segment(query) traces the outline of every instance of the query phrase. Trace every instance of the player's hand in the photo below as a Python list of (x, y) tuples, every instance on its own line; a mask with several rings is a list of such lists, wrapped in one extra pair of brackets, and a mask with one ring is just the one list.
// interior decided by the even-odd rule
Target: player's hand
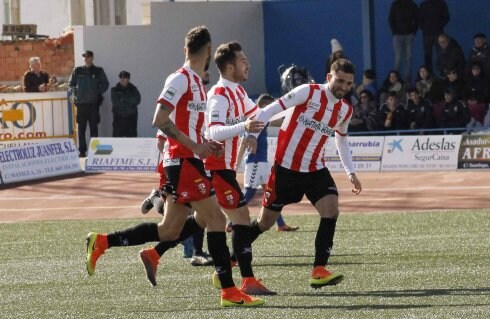
[(224, 148), (222, 143), (212, 140), (208, 141), (208, 142), (213, 150), (213, 156), (220, 157), (224, 155)]
[(205, 143), (195, 144), (195, 145), (192, 150), (193, 152), (201, 158), (206, 158), (214, 154), (216, 147), (215, 145), (208, 142), (203, 142)]
[(354, 185), (354, 189), (353, 187), (352, 192), (358, 195), (360, 194), (362, 190), (362, 186), (361, 183), (357, 177), (356, 174), (353, 174), (349, 175), (350, 182)]
[(245, 122), (245, 128), (246, 132), (253, 133), (260, 133), (265, 126), (264, 122), (258, 121), (251, 118), (248, 118)]
[(248, 151), (253, 154), (256, 154), (257, 148), (257, 140), (255, 137), (255, 136), (250, 135), (244, 138), (244, 143), (246, 147), (247, 151)]

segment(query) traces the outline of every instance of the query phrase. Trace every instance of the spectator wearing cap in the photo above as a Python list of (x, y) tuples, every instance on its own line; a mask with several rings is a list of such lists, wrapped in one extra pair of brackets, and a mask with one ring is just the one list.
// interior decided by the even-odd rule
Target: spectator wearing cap
[(325, 77), (325, 79), (330, 70), (331, 65), (337, 60), (342, 58), (346, 58), (345, 54), (344, 53), (343, 48), (339, 41), (337, 39), (333, 38), (332, 40), (331, 38), (331, 53), (326, 62)]
[[(490, 48), (487, 42), (485, 33), (478, 33), (473, 36), (474, 46), (471, 50), (468, 55), (468, 66), (471, 66), (471, 62), (479, 62), (483, 69), (484, 73), (487, 77), (490, 76)], [(468, 73), (470, 73), (472, 69), (467, 69)]]
[(445, 34), (440, 34), (438, 38), (438, 45), (436, 46), (437, 58), (437, 68), (441, 77), (444, 77), (444, 71), (448, 69), (456, 69), (459, 77), (461, 78), (464, 76), (465, 66), (465, 59), (463, 51), (458, 43), (452, 38)]
[(130, 83), (130, 73), (126, 71), (121, 71), (119, 74), (119, 82), (111, 90), (111, 95), (113, 118), (113, 137), (137, 137), (138, 106), (141, 101), (141, 96), (136, 86)]
[(92, 51), (86, 50), (82, 55), (84, 59), (84, 66), (75, 67), (69, 80), (69, 85), (77, 111), (76, 119), (78, 126), (79, 149), (80, 157), (86, 157), (87, 147), (85, 132), (88, 124), (90, 129), (90, 137), (98, 137), (98, 125), (100, 122), (100, 117), (99, 108), (103, 100), (103, 93), (107, 91), (109, 84), (104, 69), (93, 64), (94, 55)]
[(24, 92), (47, 92), (49, 85), (49, 77), (48, 73), (41, 71), (41, 62), (39, 57), (31, 57), (29, 60), (29, 70), (24, 74), (23, 79)]
[[(456, 91), (452, 88), (446, 88), (444, 92), (444, 98), (445, 102), (442, 110), (441, 125), (442, 128), (465, 128), (470, 121), (471, 117), (468, 109), (462, 101), (455, 99)], [(462, 133), (462, 130), (455, 130), (453, 131), (448, 131), (448, 133), (452, 133), (457, 134)]]
[(388, 20), (393, 37), (394, 61), (394, 69), (400, 73), (401, 72), (402, 58), (405, 62), (403, 76), (405, 83), (410, 84), (412, 79), (412, 56), (413, 40), (418, 28), (418, 8), (416, 3), (412, 0), (394, 0), (391, 5)]

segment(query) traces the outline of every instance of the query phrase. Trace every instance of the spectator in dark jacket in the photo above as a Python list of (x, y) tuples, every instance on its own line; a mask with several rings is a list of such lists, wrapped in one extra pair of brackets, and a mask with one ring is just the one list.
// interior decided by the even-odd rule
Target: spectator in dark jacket
[(381, 106), (380, 110), (383, 115), (384, 130), (405, 130), (410, 128), (410, 121), (408, 109), (402, 104), (398, 103), (398, 96), (396, 91), (391, 91), (387, 94), (386, 103)]
[(400, 73), (401, 62), (403, 57), (406, 63), (405, 62), (403, 77), (406, 83), (411, 83), (412, 63), (412, 55), (413, 39), (418, 28), (418, 8), (416, 4), (413, 0), (394, 0), (391, 6), (389, 16), (389, 24), (393, 37), (394, 59), (394, 69)]
[(463, 79), (465, 72), (465, 59), (463, 51), (458, 43), (452, 38), (444, 34), (440, 34), (438, 38), (438, 45), (436, 46), (437, 58), (437, 66), (440, 76), (443, 77), (444, 75), (444, 71), (448, 69), (456, 69), (459, 77)]
[(138, 111), (137, 107), (141, 101), (141, 96), (137, 88), (130, 81), (130, 73), (126, 71), (121, 71), (119, 75), (120, 80), (115, 87), (111, 88), (111, 95), (113, 118), (113, 137), (137, 137), (137, 131)]
[(460, 78), (455, 68), (450, 68), (445, 70), (445, 78), (442, 82), (443, 87), (443, 91), (444, 93), (447, 88), (452, 88), (454, 91), (454, 96), (453, 96), (455, 100), (462, 100), (465, 98), (466, 86), (464, 79)]
[(469, 75), (466, 80), (465, 98), (468, 99), (472, 96), (479, 102), (486, 104), (488, 104), (490, 96), (490, 81), (485, 77), (485, 73), (482, 66), (479, 62), (473, 62), (469, 64), (470, 70), (471, 70)]
[[(473, 38), (474, 42), (474, 46), (468, 55), (468, 66), (471, 66), (471, 63), (476, 62), (480, 63), (484, 72), (487, 77), (490, 76), (490, 48), (486, 40), (485, 34), (481, 33), (476, 33)], [(471, 73), (471, 69), (469, 69), (467, 73)]]
[(87, 50), (82, 55), (84, 59), (84, 66), (75, 67), (69, 81), (69, 85), (77, 110), (76, 120), (78, 124), (78, 132), (80, 157), (86, 157), (87, 147), (85, 134), (88, 122), (90, 130), (90, 137), (98, 137), (98, 124), (100, 120), (99, 108), (102, 102), (103, 98), (102, 94), (108, 89), (109, 84), (103, 68), (95, 66), (93, 63), (94, 55), (92, 51)]
[(443, 0), (425, 0), (420, 4), (419, 11), (419, 25), (422, 31), (423, 38), (424, 62), (430, 71), (434, 73), (432, 57), (434, 46), (440, 33), (444, 33), (444, 28), (450, 20), (449, 11), (446, 2)]
[(49, 74), (41, 70), (41, 62), (39, 57), (31, 57), (29, 60), (29, 70), (24, 74), (23, 81), (24, 92), (46, 92), (49, 87)]
[[(431, 103), (427, 100), (421, 97), (419, 93), (416, 88), (410, 88), (408, 91), (409, 100), (408, 101), (408, 110), (410, 114), (410, 129), (428, 129), (434, 127), (433, 110)], [(423, 134), (423, 131), (420, 132)]]
[[(461, 101), (455, 99), (455, 91), (451, 88), (446, 89), (444, 94), (445, 98), (445, 101), (442, 112), (441, 127), (446, 128), (465, 128), (470, 121), (471, 117), (468, 109), (465, 104)], [(449, 131), (449, 133), (453, 133), (457, 134), (463, 132), (460, 130), (456, 130), (454, 131)]]
[(360, 91), (359, 98), (359, 103), (353, 106), (353, 112), (349, 126), (349, 131), (355, 132), (368, 131), (375, 131), (380, 129), (384, 126), (382, 120), (383, 115), (374, 101), (371, 91), (367, 90)]

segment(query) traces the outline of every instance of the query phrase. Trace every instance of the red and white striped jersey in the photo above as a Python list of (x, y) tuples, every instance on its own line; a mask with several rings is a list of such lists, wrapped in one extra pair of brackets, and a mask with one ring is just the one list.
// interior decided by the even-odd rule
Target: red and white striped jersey
[(311, 84), (305, 84), (294, 89), (269, 106), (273, 107), (274, 103), (279, 103), (283, 109), (294, 107), (292, 111), (287, 114), (279, 132), (275, 161), (281, 166), (294, 171), (305, 172), (312, 172), (326, 167), (324, 159), (325, 155), (325, 148), (328, 138), (336, 133), (346, 136), (352, 112), (352, 106), (343, 99), (339, 100), (328, 90), (327, 85)]
[[(213, 126), (231, 126), (238, 125), (250, 117), (255, 115), (259, 109), (255, 103), (249, 98), (245, 90), (237, 83), (221, 78), (216, 85), (212, 87), (208, 94), (208, 108), (206, 114), (206, 118), (208, 129)], [(239, 144), (239, 134), (244, 132), (244, 128), (242, 132), (237, 132), (237, 136), (221, 141), (224, 145), (224, 156), (218, 157), (212, 156), (205, 159), (205, 169), (212, 170), (233, 169), (236, 163)]]
[[(173, 111), (170, 115), (170, 119), (175, 123), (176, 127), (193, 141), (197, 143), (203, 143), (203, 137), (205, 128), (206, 92), (200, 76), (196, 73), (188, 66), (184, 66), (169, 76), (165, 81), (165, 85), (158, 99), (158, 102), (173, 107)], [(190, 150), (170, 137), (167, 139), (168, 147), (166, 147), (165, 158), (172, 159), (180, 158), (199, 157)]]

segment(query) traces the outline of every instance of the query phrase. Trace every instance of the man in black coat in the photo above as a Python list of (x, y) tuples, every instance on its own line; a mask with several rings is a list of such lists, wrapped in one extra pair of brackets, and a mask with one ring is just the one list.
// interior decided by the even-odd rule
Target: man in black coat
[(450, 19), (448, 7), (444, 0), (424, 0), (419, 7), (419, 25), (422, 31), (423, 35), (424, 61), (429, 70), (433, 73), (433, 66), (432, 59), (433, 49), (439, 35), (439, 34), (444, 33), (444, 27), (446, 26)]
[(111, 95), (113, 118), (113, 137), (137, 137), (137, 131), (138, 111), (137, 107), (141, 101), (141, 96), (137, 88), (130, 81), (130, 73), (126, 71), (120, 71), (119, 76), (120, 80), (115, 87), (111, 88)]
[(412, 63), (412, 55), (413, 39), (418, 27), (418, 8), (416, 4), (413, 0), (394, 0), (391, 6), (388, 20), (393, 37), (394, 59), (394, 69), (400, 72), (402, 57), (406, 60), (403, 77), (406, 83), (411, 83)]

